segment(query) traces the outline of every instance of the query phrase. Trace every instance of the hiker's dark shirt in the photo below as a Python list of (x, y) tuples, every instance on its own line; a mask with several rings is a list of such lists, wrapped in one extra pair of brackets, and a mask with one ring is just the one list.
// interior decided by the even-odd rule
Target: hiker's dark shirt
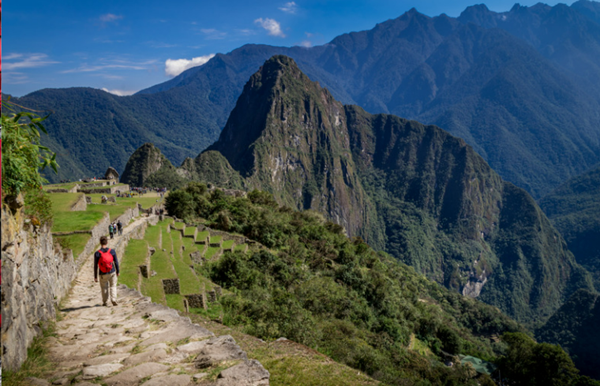
[[(117, 275), (118, 274), (120, 273), (118, 260), (114, 249), (111, 249), (111, 255), (112, 253), (114, 263), (111, 271), (107, 273), (100, 273), (101, 275), (106, 274), (114, 273), (116, 271)], [(98, 266), (99, 260), (101, 256), (99, 252), (100, 251), (96, 251), (94, 257), (94, 278), (97, 279), (98, 272), (99, 270)], [(110, 248), (101, 248), (102, 252), (106, 252)]]

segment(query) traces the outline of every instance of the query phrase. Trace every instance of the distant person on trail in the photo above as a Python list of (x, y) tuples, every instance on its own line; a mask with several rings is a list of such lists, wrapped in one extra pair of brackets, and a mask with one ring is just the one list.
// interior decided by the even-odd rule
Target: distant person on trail
[(95, 252), (94, 259), (94, 281), (98, 283), (98, 274), (100, 277), (100, 284), (102, 296), (103, 306), (107, 306), (108, 299), (110, 299), (113, 306), (117, 306), (117, 278), (120, 273), (119, 264), (117, 259), (116, 252), (112, 249), (108, 248), (108, 241), (105, 235), (100, 238), (101, 248)]
[(121, 237), (122, 234), (123, 228), (123, 226), (120, 220), (119, 220), (117, 224), (118, 233)]
[(110, 223), (109, 226), (109, 234), (111, 239), (113, 239), (114, 235), (114, 232), (115, 230), (112, 223)]

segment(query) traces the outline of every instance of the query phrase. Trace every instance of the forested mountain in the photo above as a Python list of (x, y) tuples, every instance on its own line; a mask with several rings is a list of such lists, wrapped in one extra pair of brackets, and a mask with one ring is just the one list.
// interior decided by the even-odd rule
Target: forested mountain
[(600, 310), (599, 294), (584, 290), (580, 290), (573, 294), (569, 299), (548, 321), (543, 327), (536, 332), (536, 338), (541, 342), (548, 342), (554, 344), (558, 344), (570, 354), (582, 374), (595, 378), (600, 380), (600, 357), (598, 353), (600, 349)]
[(264, 190), (272, 193), (278, 202), (296, 209), (315, 209), (345, 228), (350, 236), (361, 236), (376, 249), (382, 249), (447, 287), (486, 301), (519, 320), (530, 325), (547, 319), (571, 293), (579, 288), (593, 289), (588, 273), (577, 264), (560, 236), (529, 194), (510, 183), (503, 181), (469, 145), (439, 128), (385, 114), (373, 115), (356, 106), (343, 106), (329, 92), (303, 74), (292, 59), (275, 55), (249, 79), (218, 141), (193, 160), (188, 158), (177, 172), (178, 176), (226, 187)]
[(571, 179), (538, 202), (541, 207), (566, 240), (569, 250), (573, 252), (577, 261), (591, 272), (594, 278), (597, 288), (600, 288), (600, 165), (581, 175)]
[(341, 35), (325, 45), (311, 48), (246, 45), (227, 54), (218, 54), (205, 65), (191, 69), (171, 80), (128, 97), (119, 97), (90, 89), (42, 90), (18, 99), (19, 104), (56, 111), (47, 122), (53, 138), (49, 144), (60, 153), (63, 169), (56, 179), (101, 173), (109, 163), (122, 171), (128, 154), (145, 142), (151, 142), (160, 147), (176, 166), (187, 156), (192, 156), (216, 140), (246, 81), (266, 59), (275, 54), (284, 54), (295, 59), (301, 69), (313, 80), (328, 88), (339, 101), (359, 105), (371, 113), (391, 113), (430, 124), (435, 124), (464, 139), (502, 176), (539, 198), (569, 178), (582, 172), (600, 161), (600, 88), (598, 3), (581, 1), (571, 5), (515, 7), (509, 12), (497, 14), (482, 6), (469, 7), (459, 18), (425, 16), (413, 9), (398, 18), (381, 23), (371, 30)]

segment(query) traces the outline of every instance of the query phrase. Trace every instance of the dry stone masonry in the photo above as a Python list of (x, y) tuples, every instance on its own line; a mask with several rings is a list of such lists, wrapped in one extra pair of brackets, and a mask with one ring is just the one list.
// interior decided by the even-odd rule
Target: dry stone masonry
[(163, 279), (162, 282), (165, 295), (172, 294), (180, 294), (180, 285), (179, 280), (180, 279), (177, 278), (173, 279)]

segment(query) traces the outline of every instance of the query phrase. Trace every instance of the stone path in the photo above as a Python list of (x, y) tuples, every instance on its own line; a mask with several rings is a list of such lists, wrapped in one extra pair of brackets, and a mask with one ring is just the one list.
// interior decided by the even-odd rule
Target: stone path
[[(217, 336), (199, 325), (191, 323), (189, 318), (180, 316), (177, 311), (151, 302), (149, 298), (123, 285), (118, 287), (118, 306), (102, 307), (99, 284), (93, 281), (93, 255), (87, 259), (80, 271), (62, 312), (64, 317), (57, 325), (57, 338), (50, 338), (50, 358), (55, 364), (55, 371), (44, 380), (29, 378), (31, 385), (73, 385), (88, 386), (100, 384), (125, 386), (132, 385), (157, 386), (162, 385), (185, 386), (196, 384), (226, 386), (258, 386), (269, 385), (269, 374), (257, 360), (249, 360), (231, 336)], [(147, 218), (139, 218), (124, 229), (124, 235), (109, 241), (110, 248)]]

